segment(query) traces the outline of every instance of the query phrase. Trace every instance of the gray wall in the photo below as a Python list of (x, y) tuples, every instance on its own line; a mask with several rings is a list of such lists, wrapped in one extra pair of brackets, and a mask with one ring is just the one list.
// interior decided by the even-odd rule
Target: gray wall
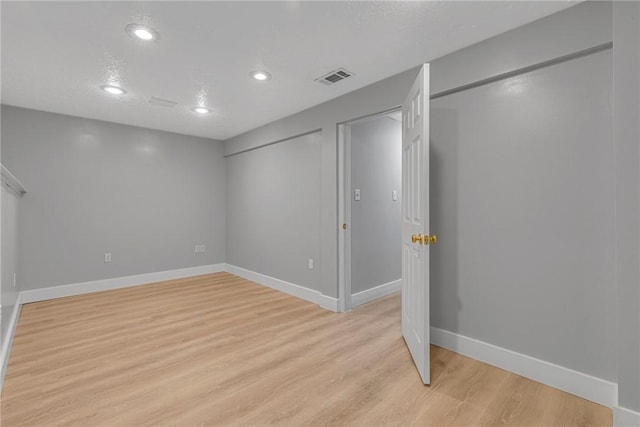
[[(433, 103), (439, 109), (432, 115), (431, 130), (438, 140), (434, 142), (432, 207), (447, 206), (448, 221), (435, 210), (432, 229), (442, 240), (432, 253), (432, 325), (460, 333), (609, 380), (615, 380), (615, 330), (611, 320), (616, 318), (612, 233), (613, 179), (611, 123), (606, 121), (610, 114), (611, 68), (605, 64), (611, 53), (605, 52), (459, 95)], [(587, 2), (431, 62), (431, 93), (435, 93), (612, 41), (612, 5), (606, 2)], [(417, 73), (411, 70), (226, 141), (225, 152), (229, 154), (322, 126), (320, 171), (321, 229), (321, 292), (337, 297), (337, 238), (339, 231), (337, 212), (337, 161), (336, 124), (399, 106)], [(458, 120), (465, 120), (462, 131), (483, 130), (475, 147), (468, 135), (458, 135)], [(491, 128), (482, 125), (484, 118), (494, 120), (498, 110), (510, 114), (508, 119)], [(458, 252), (465, 265), (439, 264), (443, 253), (452, 254)], [(438, 183), (439, 165), (455, 168), (447, 183)], [(489, 197), (486, 205), (470, 190), (479, 188), (472, 180), (497, 189), (481, 188), (481, 194)], [(492, 94), (502, 98), (490, 100), (496, 111), (491, 111), (478, 104)], [(461, 100), (468, 95), (477, 107), (473, 112), (465, 108)], [(559, 81), (568, 84), (557, 97), (548, 90), (558, 87)], [(557, 101), (575, 110), (560, 111), (552, 105)], [(477, 154), (485, 165), (471, 164), (471, 153)], [(597, 67), (593, 72), (580, 70), (582, 64)], [(472, 277), (464, 272), (467, 267), (481, 275)], [(585, 125), (596, 134), (586, 134), (578, 125)], [(555, 117), (544, 114), (546, 108), (561, 115)], [(465, 209), (481, 206), (477, 215)], [(569, 140), (559, 140), (554, 132), (559, 132)], [(548, 282), (534, 284), (534, 277)], [(596, 201), (587, 204), (592, 192)], [(442, 193), (448, 187), (456, 193)], [(499, 104), (510, 105), (508, 112)]]
[[(274, 122), (225, 141), (225, 153), (229, 154), (303, 133), (316, 128), (322, 128), (320, 169), (321, 173), (320, 191), (317, 196), (321, 199), (320, 221), (321, 225), (320, 258), (321, 291), (326, 295), (334, 297), (338, 296), (337, 281), (338, 274), (337, 251), (339, 226), (337, 216), (337, 139), (336, 124), (400, 106), (417, 74), (416, 68), (381, 81), (328, 102)], [(435, 93), (502, 73), (555, 58), (611, 41), (611, 5), (607, 2), (587, 2), (433, 61), (431, 69), (431, 92)], [(424, 58), (428, 62), (434, 58)]]
[(618, 287), (618, 370), (619, 402), (620, 406), (640, 412), (640, 237), (640, 84), (638, 80), (640, 73), (640, 4), (636, 2), (614, 2), (614, 95), (616, 187), (616, 280)]
[(611, 50), (602, 52), (434, 100), (431, 104), (431, 230), (440, 236), (439, 244), (431, 250), (432, 325), (615, 382), (615, 318), (606, 314), (615, 312), (614, 275), (614, 184), (611, 103)]
[[(227, 263), (316, 290), (320, 289), (319, 273), (315, 267), (320, 255), (320, 201), (317, 196), (320, 188), (320, 147), (318, 134), (313, 134), (232, 156), (227, 159)], [(314, 259), (314, 270), (308, 269), (308, 259)]]
[[(109, 123), (6, 106), (2, 106), (2, 161), (23, 183), (30, 192), (21, 200), (19, 228), (20, 239), (18, 279), (22, 290), (225, 262), (225, 168), (222, 143), (216, 141)], [(195, 244), (206, 244), (206, 253), (194, 253)], [(104, 263), (105, 252), (112, 252), (112, 263)]]
[[(621, 43), (611, 71), (610, 50), (433, 101), (432, 111), (432, 231), (439, 234), (440, 244), (431, 253), (432, 325), (620, 383), (620, 401), (625, 406), (638, 409), (638, 301), (636, 216), (625, 217), (620, 209), (637, 209), (637, 146), (623, 143), (634, 138), (617, 135), (614, 147), (610, 117), (611, 75), (617, 77), (615, 104), (623, 109), (635, 105), (623, 80), (637, 81), (637, 46)], [(411, 70), (231, 139), (223, 147), (227, 155), (321, 127), (319, 134), (232, 156), (227, 160), (229, 193), (225, 196), (225, 165), (219, 142), (3, 106), (3, 162), (18, 175), (30, 192), (22, 201), (20, 220), (21, 241), (19, 279), (25, 289), (220, 262), (227, 262), (337, 297), (337, 159), (336, 124), (399, 106), (417, 72)], [(432, 93), (438, 92), (612, 41), (612, 3), (587, 2), (462, 50), (432, 62)], [(619, 9), (616, 14), (616, 34), (628, 36), (638, 11)], [(616, 130), (637, 122), (637, 113), (616, 117)], [(207, 244), (206, 254), (193, 254), (193, 244)], [(103, 264), (103, 253), (113, 252), (113, 263)], [(306, 269), (306, 259), (314, 257), (315, 270)], [(225, 244), (225, 197), (229, 217)], [(619, 199), (634, 192), (629, 202)]]
[[(385, 116), (350, 125), (351, 151), (351, 219), (349, 223), (351, 227), (351, 293), (355, 294), (401, 278), (401, 224), (402, 150), (402, 130), (400, 121)], [(362, 192), (360, 201), (354, 201), (354, 191), (357, 187)], [(392, 201), (392, 190), (398, 191), (398, 201)]]
[(1, 247), (1, 300), (1, 326), (0, 330), (1, 344), (4, 345), (10, 319), (16, 304), (19, 289), (13, 286), (14, 282), (14, 272), (17, 273), (17, 248), (18, 242), (17, 237), (18, 211), (19, 199), (3, 185), (1, 192), (1, 218), (2, 222)]

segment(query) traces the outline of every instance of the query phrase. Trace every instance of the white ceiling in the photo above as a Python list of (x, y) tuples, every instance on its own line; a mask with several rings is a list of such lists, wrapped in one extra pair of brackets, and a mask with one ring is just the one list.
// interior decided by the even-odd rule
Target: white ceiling
[[(19, 106), (223, 140), (336, 97), (443, 55), (576, 4), (568, 1), (455, 2), (449, 1), (413, 2), (33, 2), (3, 2), (1, 8), (2, 103)], [(148, 43), (130, 38), (123, 28), (130, 23), (145, 23), (160, 33), (160, 40)], [(356, 75), (332, 86), (325, 86), (313, 80), (340, 66), (352, 71)], [(118, 83), (129, 91), (123, 98), (108, 96), (97, 87), (110, 82)], [(274, 75), (271, 81), (259, 82), (249, 79), (248, 72), (263, 68)], [(179, 102), (173, 109), (147, 104), (151, 95)], [(203, 102), (214, 111), (210, 116), (196, 116), (189, 108)]]

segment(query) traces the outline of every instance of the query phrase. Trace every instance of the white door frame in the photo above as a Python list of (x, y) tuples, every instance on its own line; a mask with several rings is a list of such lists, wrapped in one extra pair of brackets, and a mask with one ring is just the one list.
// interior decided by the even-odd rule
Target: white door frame
[[(401, 111), (401, 105), (386, 110), (370, 114), (342, 122), (337, 124), (338, 181), (337, 179), (338, 193), (338, 312), (346, 312), (352, 310), (351, 271), (351, 154), (351, 126), (360, 122), (382, 117), (394, 112)], [(346, 230), (342, 226), (346, 224)]]

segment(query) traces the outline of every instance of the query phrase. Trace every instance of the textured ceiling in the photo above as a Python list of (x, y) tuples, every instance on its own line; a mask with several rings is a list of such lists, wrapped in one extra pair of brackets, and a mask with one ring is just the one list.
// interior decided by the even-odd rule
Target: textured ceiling
[[(435, 58), (568, 7), (576, 3), (547, 1), (479, 2), (435, 1), (425, 2), (10, 2), (2, 1), (1, 8), (2, 103), (223, 140), (336, 97)], [(130, 23), (145, 23), (160, 33), (159, 40), (147, 43), (130, 38), (123, 28)], [(352, 71), (356, 75), (330, 87), (313, 80), (340, 66)], [(99, 85), (110, 82), (121, 84), (129, 93), (119, 98), (100, 92)], [(264, 68), (274, 76), (269, 82), (257, 82), (248, 78), (249, 71)], [(179, 103), (172, 108), (148, 104), (152, 95)], [(201, 103), (214, 111), (209, 116), (196, 116), (189, 108)]]

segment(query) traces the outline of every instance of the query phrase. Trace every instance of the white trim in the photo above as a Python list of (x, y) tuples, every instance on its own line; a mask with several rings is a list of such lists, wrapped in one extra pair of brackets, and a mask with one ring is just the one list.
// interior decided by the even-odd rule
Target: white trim
[(107, 279), (23, 291), (19, 293), (10, 321), (5, 341), (2, 346), (0, 357), (0, 391), (2, 386), (14, 335), (22, 304), (90, 293), (136, 286), (169, 280), (227, 271), (238, 276), (317, 304), (321, 307), (334, 312), (338, 311), (338, 300), (310, 289), (225, 263), (193, 267)]
[(343, 139), (344, 149), (343, 153), (344, 155), (343, 184), (344, 223), (347, 224), (347, 229), (344, 234), (344, 243), (343, 262), (344, 270), (343, 278), (344, 312), (349, 311), (353, 309), (352, 292), (352, 235), (351, 230), (352, 226), (351, 181), (351, 146), (351, 124), (347, 124), (342, 125), (344, 130)]
[[(614, 412), (614, 427), (640, 426), (640, 414), (625, 408), (617, 407), (617, 384), (535, 358), (471, 338), (437, 328), (431, 326), (431, 343), (436, 345), (559, 389), (612, 408)], [(0, 391), (1, 389), (22, 304), (44, 300), (140, 285), (162, 281), (225, 271), (254, 282), (314, 303), (330, 311), (338, 311), (338, 299), (324, 295), (317, 291), (229, 264), (209, 265), (152, 273), (24, 291), (19, 294), (11, 316), (6, 338), (0, 354)], [(401, 287), (401, 279), (354, 295), (354, 301), (370, 298), (374, 299), (392, 292)]]
[(343, 225), (351, 224), (347, 221), (346, 201), (345, 194), (347, 186), (346, 179), (346, 168), (345, 163), (346, 159), (347, 135), (350, 129), (346, 124), (337, 124), (337, 152), (342, 154), (338, 154), (338, 183), (343, 183), (346, 185), (338, 185), (338, 251), (338, 307), (340, 312), (344, 312), (349, 311), (351, 302), (349, 297), (351, 289), (347, 289), (348, 284), (346, 279), (349, 275), (347, 268), (347, 255), (349, 251), (347, 248), (347, 231), (343, 229)]
[(613, 406), (613, 427), (636, 427), (640, 426), (640, 413), (629, 409), (618, 406)]
[(2, 344), (2, 347), (0, 355), (0, 390), (2, 390), (5, 375), (12, 346), (14, 336), (21, 310), (22, 303), (21, 298), (21, 294), (18, 294), (16, 302), (14, 306), (7, 330), (5, 340)]
[(581, 397), (608, 407), (614, 407), (617, 403), (617, 384), (583, 373), (484, 342), (437, 328), (431, 326), (431, 343), (433, 344), (536, 381)]
[[(357, 305), (353, 300), (351, 278), (351, 229), (352, 223), (351, 212), (352, 208), (351, 179), (351, 129), (353, 125), (384, 117), (392, 113), (401, 112), (402, 106), (395, 107), (337, 123), (337, 184), (338, 224), (339, 228), (338, 233), (338, 307), (341, 312), (349, 311)], [(346, 233), (342, 229), (342, 224), (347, 224)]]
[(214, 273), (226, 271), (224, 263), (193, 267), (150, 273), (108, 279), (30, 290), (23, 291), (19, 293), (10, 321), (5, 341), (2, 345), (0, 356), (0, 392), (2, 387), (14, 336), (22, 304), (35, 302), (58, 298), (135, 286), (175, 279)]
[(319, 306), (324, 309), (330, 311), (334, 312), (338, 312), (338, 299), (333, 297), (330, 297), (326, 295), (320, 294), (321, 299), (318, 303)]
[(372, 288), (353, 294), (351, 297), (352, 306), (355, 307), (359, 305), (367, 303), (377, 299), (388, 295), (401, 290), (402, 286), (402, 279), (397, 279), (397, 280), (382, 284)]
[(225, 263), (193, 267), (150, 273), (107, 279), (85, 282), (31, 290), (21, 291), (21, 300), (22, 304), (47, 300), (96, 292), (117, 289), (175, 279), (220, 272), (225, 271)]
[(227, 264), (225, 269), (229, 273), (268, 287), (319, 305), (321, 307), (334, 312), (338, 311), (338, 299), (324, 295), (317, 291), (279, 279), (236, 266)]

